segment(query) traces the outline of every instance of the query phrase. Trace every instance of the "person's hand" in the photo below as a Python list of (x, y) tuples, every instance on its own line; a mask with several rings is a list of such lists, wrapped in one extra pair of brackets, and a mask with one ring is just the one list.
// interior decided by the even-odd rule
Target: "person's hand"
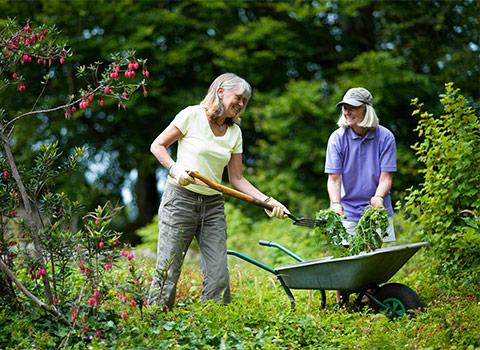
[(188, 174), (185, 169), (175, 163), (170, 169), (169, 171), (169, 175), (175, 179), (181, 186), (186, 186), (190, 184), (195, 182), (195, 179), (189, 175)]
[(344, 215), (344, 211), (342, 206), (341, 203), (335, 202), (337, 203), (331, 203), (330, 205), (330, 209), (334, 211), (338, 215), (343, 217)]
[(384, 201), (383, 197), (379, 196), (373, 196), (370, 201), (371, 206), (375, 208), (383, 208), (384, 206)]
[(286, 217), (285, 213), (290, 213), (286, 207), (281, 203), (271, 197), (269, 197), (265, 202), (273, 206), (273, 207), (272, 211), (265, 209), (264, 209), (266, 213), (269, 217), (284, 218)]

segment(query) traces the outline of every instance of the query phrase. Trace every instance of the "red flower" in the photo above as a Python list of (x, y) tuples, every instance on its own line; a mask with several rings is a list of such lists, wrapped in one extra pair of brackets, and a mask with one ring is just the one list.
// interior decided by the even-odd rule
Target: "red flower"
[(76, 305), (74, 305), (72, 306), (71, 315), (71, 320), (74, 321), (76, 320), (77, 316), (77, 310)]
[(121, 297), (121, 301), (122, 303), (126, 303), (127, 299), (126, 295), (123, 293), (122, 293)]
[(105, 271), (110, 271), (112, 269), (113, 265), (111, 261), (112, 260), (110, 260), (106, 262), (104, 266)]
[(86, 272), (86, 270), (83, 260), (81, 260), (79, 266), (82, 273), (85, 274)]

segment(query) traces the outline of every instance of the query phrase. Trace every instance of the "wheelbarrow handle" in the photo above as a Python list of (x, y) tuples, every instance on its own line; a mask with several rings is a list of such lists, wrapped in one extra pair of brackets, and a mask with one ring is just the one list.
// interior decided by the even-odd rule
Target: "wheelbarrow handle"
[(266, 246), (272, 246), (271, 241), (261, 240), (258, 241), (259, 245)]

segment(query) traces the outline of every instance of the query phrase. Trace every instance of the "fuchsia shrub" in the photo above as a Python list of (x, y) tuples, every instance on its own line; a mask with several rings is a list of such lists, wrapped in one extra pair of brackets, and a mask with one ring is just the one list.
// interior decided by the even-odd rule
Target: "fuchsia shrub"
[[(33, 304), (53, 315), (58, 321), (87, 333), (102, 337), (102, 328), (99, 313), (103, 306), (107, 307), (112, 302), (110, 290), (121, 290), (121, 303), (129, 302), (129, 308), (138, 308), (141, 314), (145, 304), (148, 282), (143, 271), (136, 266), (135, 256), (132, 250), (120, 243), (121, 234), (111, 229), (110, 222), (120, 208), (108, 203), (83, 216), (78, 229), (72, 229), (72, 223), (84, 210), (81, 204), (71, 200), (63, 193), (55, 193), (53, 180), (63, 173), (74, 170), (85, 149), (76, 147), (70, 155), (64, 155), (56, 143), (41, 146), (36, 156), (34, 169), (25, 169), (18, 162), (12, 146), (15, 137), (14, 126), (40, 113), (49, 114), (54, 118), (63, 114), (66, 119), (70, 119), (72, 115), (88, 108), (103, 108), (107, 99), (116, 100), (118, 108), (126, 108), (130, 96), (138, 92), (147, 95), (146, 80), (150, 75), (145, 60), (135, 56), (135, 51), (124, 51), (120, 54), (113, 54), (111, 63), (97, 62), (91, 65), (78, 67), (77, 77), (82, 77), (86, 82), (84, 86), (61, 105), (19, 112), (0, 109), (0, 202), (0, 303), (20, 313)], [(14, 20), (8, 20), (0, 32), (0, 92), (11, 87), (17, 90), (20, 98), (29, 92), (28, 86), (48, 83), (48, 74), (39, 82), (28, 76), (27, 64), (41, 67), (68, 64), (73, 54), (66, 44), (60, 43), (58, 30), (54, 27), (38, 26), (28, 22), (21, 26)], [(128, 267), (128, 286), (114, 285), (120, 280), (111, 275), (121, 271), (123, 265)], [(113, 310), (114, 318), (125, 320), (130, 310)]]

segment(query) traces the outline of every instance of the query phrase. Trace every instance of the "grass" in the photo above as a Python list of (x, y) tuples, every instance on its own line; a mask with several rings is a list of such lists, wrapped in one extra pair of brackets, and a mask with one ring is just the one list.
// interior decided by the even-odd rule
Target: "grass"
[[(479, 326), (480, 309), (478, 289), (450, 289), (445, 293), (436, 293), (441, 286), (418, 270), (405, 266), (394, 279), (409, 285), (414, 279), (425, 304), (425, 309), (413, 317), (404, 317), (392, 322), (382, 314), (374, 314), (368, 311), (350, 312), (344, 309), (334, 310), (334, 291), (327, 291), (327, 306), (324, 310), (319, 308), (320, 292), (301, 290), (293, 292), (297, 302), (296, 311), (290, 310), (289, 300), (274, 276), (251, 265), (230, 258), (232, 303), (225, 305), (208, 302), (204, 304), (200, 303), (201, 276), (194, 256), (185, 266), (178, 286), (177, 305), (169, 312), (164, 312), (152, 305), (145, 310), (144, 318), (140, 319), (138, 312), (130, 315), (126, 321), (119, 320), (112, 331), (99, 340), (95, 339), (88, 344), (89, 349), (161, 349), (165, 348), (180, 349), (477, 349), (480, 345)], [(59, 338), (51, 328), (44, 329), (30, 319), (16, 316), (10, 325), (3, 324), (3, 333), (10, 332), (9, 338), (3, 337), (4, 349), (31, 349), (34, 343), (36, 349), (52, 349), (58, 346)], [(71, 340), (66, 349), (83, 349), (86, 345), (85, 340)], [(3, 313), (0, 321), (9, 317)]]
[[(320, 292), (316, 291), (293, 291), (298, 304), (295, 311), (290, 310), (288, 297), (271, 274), (234, 262), (231, 267), (232, 287), (232, 303), (225, 305), (208, 302), (204, 304), (199, 302), (201, 276), (194, 264), (188, 264), (180, 280), (177, 306), (167, 314), (154, 307), (147, 309), (145, 320), (133, 318), (118, 326), (116, 339), (92, 343), (92, 349), (104, 349), (110, 347), (118, 349), (148, 349), (165, 347), (179, 349), (477, 349), (480, 345), (479, 296), (465, 290), (454, 290), (447, 294), (438, 295), (432, 299), (433, 293), (424, 300), (426, 307), (414, 317), (404, 317), (392, 322), (382, 314), (374, 314), (368, 311), (350, 312), (344, 309), (334, 310), (334, 292), (327, 292), (327, 309), (319, 309)], [(425, 277), (419, 284), (429, 283)], [(400, 275), (397, 280), (404, 281)]]

